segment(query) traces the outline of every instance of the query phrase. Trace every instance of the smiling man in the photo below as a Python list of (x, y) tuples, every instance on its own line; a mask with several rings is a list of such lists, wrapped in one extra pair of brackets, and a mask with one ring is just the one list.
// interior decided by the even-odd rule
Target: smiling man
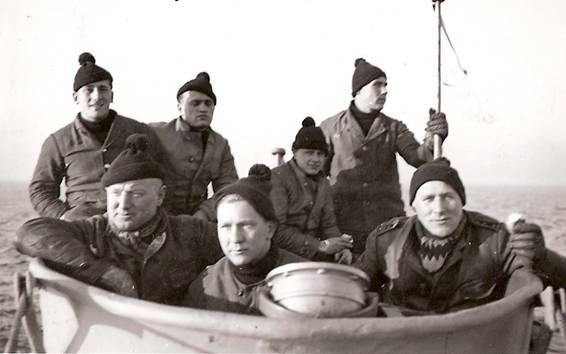
[(279, 247), (311, 260), (326, 261), (337, 261), (348, 264), (352, 261), (352, 256), (349, 250), (352, 246), (350, 235), (342, 235), (336, 225), (332, 197), (328, 181), (323, 171), (328, 152), (328, 147), (321, 129), (315, 126), (315, 121), (309, 116), (302, 121), (302, 127), (298, 132), (292, 145), (293, 158), (284, 164), (273, 169), (272, 174), (272, 187), (271, 195), (279, 225), (273, 239), (275, 244)]
[[(113, 88), (113, 78), (107, 70), (95, 64), (95, 58), (89, 53), (82, 53), (79, 58), (80, 67), (76, 73), (73, 85), (73, 99), (79, 110), (74, 121), (49, 136), (43, 144), (29, 188), (31, 204), (40, 215), (71, 220), (83, 218), (102, 213), (106, 210), (106, 196), (101, 186), (101, 178), (117, 155), (123, 150), (126, 139), (130, 134), (139, 133), (148, 135), (150, 142), (148, 152), (160, 163), (164, 158), (155, 133), (144, 124), (117, 114), (110, 106), (114, 99)], [(66, 200), (60, 200), (60, 185), (64, 179), (66, 188)]]
[(382, 113), (383, 108), (388, 94), (386, 74), (379, 68), (360, 58), (355, 61), (355, 68), (352, 78), (352, 99), (349, 108), (323, 121), (321, 126), (329, 146), (329, 173), (338, 228), (342, 232), (352, 235), (354, 239), (353, 254), (359, 254), (363, 251), (368, 233), (381, 223), (393, 217), (404, 215), (397, 163), (397, 153), (412, 166), (417, 167), (433, 158), (433, 134), (439, 134), (444, 140), (448, 134), (448, 125), (444, 114), (431, 112), (426, 129), (427, 134), (422, 146), (414, 137), (405, 124)]
[(166, 206), (169, 211), (175, 214), (190, 214), (205, 220), (215, 220), (213, 201), (208, 198), (208, 187), (211, 182), (214, 193), (229, 184), (238, 180), (233, 157), (227, 140), (211, 128), (211, 124), (217, 101), (210, 82), (210, 76), (205, 72), (201, 72), (197, 76), (180, 87), (177, 93), (177, 107), (181, 116), (171, 121), (151, 124), (154, 128), (160, 140), (166, 151), (169, 162), (172, 167), (169, 178)]
[(501, 298), (504, 293), (507, 281), (513, 272), (529, 263), (513, 252), (510, 239), (518, 237), (516, 233), (522, 233), (522, 237), (534, 238), (533, 233), (541, 233), (540, 228), (533, 224), (524, 224), (510, 235), (503, 224), (485, 215), (462, 209), (466, 202), (465, 189), (456, 170), (451, 168), (447, 160), (439, 159), (422, 165), (414, 172), (410, 186), (410, 202), (417, 215), (410, 217), (398, 217), (380, 225), (368, 236), (366, 250), (354, 265), (370, 275), (372, 288), (378, 291), (384, 301), (399, 306), (408, 313), (443, 313), (476, 306)]
[(289, 263), (304, 261), (304, 259), (279, 248), (271, 242), (277, 227), (277, 221), (273, 205), (270, 199), (270, 169), (264, 165), (255, 165), (250, 169), (248, 177), (226, 187), (215, 194), (218, 223), (218, 238), (225, 257), (206, 269), (191, 285), (184, 302), (186, 306), (211, 310), (253, 314), (257, 314), (256, 301), (257, 290), (264, 285), (265, 276), (275, 267)]
[(190, 284), (207, 265), (216, 262), (222, 254), (216, 235), (215, 225), (186, 215), (172, 217), (162, 208), (165, 192), (162, 167), (154, 161), (147, 152), (148, 140), (145, 135), (136, 134), (128, 137), (127, 148), (113, 162), (101, 181), (107, 192), (108, 210), (106, 214), (72, 222), (50, 218), (39, 218), (28, 221), (17, 231), (16, 248), (22, 253), (45, 260), (47, 265), (87, 283), (124, 295), (162, 303), (175, 305), (180, 303)]

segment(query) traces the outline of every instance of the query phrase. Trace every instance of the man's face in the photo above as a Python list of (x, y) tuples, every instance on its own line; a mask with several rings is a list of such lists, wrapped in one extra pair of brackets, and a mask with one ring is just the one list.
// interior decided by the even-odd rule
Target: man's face
[(268, 253), (276, 226), (274, 222), (265, 220), (246, 200), (225, 200), (220, 203), (217, 208), (218, 230), (218, 235), (221, 247), (227, 258), (236, 266), (241, 266), (253, 264), (260, 260)]
[(414, 201), (412, 205), (421, 224), (433, 235), (439, 237), (446, 237), (453, 233), (456, 229), (463, 215), (462, 204), (460, 197), (454, 189), (448, 184), (442, 181), (430, 181), (425, 183), (417, 190)]
[(179, 97), (178, 108), (181, 116), (192, 128), (208, 128), (211, 123), (215, 106), (212, 99), (208, 96), (200, 92), (194, 91), (186, 91)]
[(156, 178), (139, 179), (111, 185), (106, 188), (107, 194), (107, 208), (109, 224), (119, 231), (135, 231), (139, 229), (143, 226), (155, 216), (157, 208), (162, 204), (165, 193), (165, 188), (161, 180)]
[(299, 167), (305, 174), (310, 175), (316, 175), (323, 169), (326, 158), (326, 153), (320, 150), (310, 149), (298, 149), (293, 152), (294, 159)]
[(384, 77), (379, 77), (361, 88), (358, 92), (355, 97), (355, 103), (358, 109), (359, 109), (363, 112), (368, 113), (377, 111), (381, 111), (386, 101), (387, 92), (387, 79)]
[(109, 80), (100, 81), (88, 84), (81, 87), (77, 91), (73, 93), (73, 98), (79, 109), (82, 118), (89, 121), (94, 122), (100, 121), (108, 116), (110, 104), (113, 100), (112, 86)]

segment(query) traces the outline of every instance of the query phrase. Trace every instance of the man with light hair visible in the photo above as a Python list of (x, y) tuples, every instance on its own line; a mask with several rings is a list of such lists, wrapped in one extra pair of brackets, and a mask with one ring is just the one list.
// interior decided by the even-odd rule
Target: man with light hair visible
[(202, 219), (211, 221), (215, 220), (213, 202), (208, 195), (208, 187), (211, 183), (214, 193), (225, 186), (238, 180), (233, 157), (227, 139), (211, 128), (211, 124), (217, 100), (211, 84), (209, 73), (201, 72), (194, 79), (190, 80), (180, 87), (177, 93), (177, 107), (181, 116), (167, 123), (163, 122), (150, 124), (155, 130), (167, 154), (168, 161), (171, 167), (168, 178), (168, 194), (165, 201), (166, 208), (173, 214), (189, 214)]
[(277, 220), (270, 196), (270, 169), (264, 165), (253, 165), (249, 172), (249, 176), (220, 190), (214, 197), (217, 213), (219, 242), (225, 256), (215, 264), (207, 268), (191, 285), (185, 298), (184, 305), (203, 309), (252, 314), (258, 314), (257, 305), (257, 292), (264, 284), (265, 276), (276, 267), (289, 263), (304, 261), (304, 259), (277, 247), (271, 242), (277, 227)]
[(102, 178), (102, 184), (105, 188), (108, 202), (107, 213), (76, 221), (67, 221), (46, 217), (30, 220), (18, 229), (15, 245), (21, 253), (43, 259), (48, 266), (85, 282), (123, 295), (171, 305), (179, 305), (189, 285), (207, 265), (215, 262), (222, 256), (216, 235), (215, 225), (187, 215), (171, 216), (161, 207), (167, 190), (162, 182), (164, 174), (161, 166), (147, 153), (148, 141), (147, 136), (136, 134), (128, 138), (127, 147), (113, 162)]
[[(82, 53), (79, 58), (80, 66), (75, 75), (73, 86), (73, 99), (79, 110), (73, 122), (49, 135), (43, 144), (29, 187), (30, 200), (34, 209), (42, 216), (74, 220), (104, 213), (106, 209), (106, 196), (101, 185), (101, 178), (108, 169), (111, 163), (121, 152), (129, 135), (139, 133), (147, 135), (149, 140), (148, 151), (157, 162), (162, 163), (164, 154), (153, 131), (145, 124), (119, 115), (109, 107), (114, 98), (113, 87), (113, 77), (107, 70), (95, 64), (95, 57), (89, 53)], [(60, 200), (60, 184), (65, 181), (66, 191), (65, 200)]]

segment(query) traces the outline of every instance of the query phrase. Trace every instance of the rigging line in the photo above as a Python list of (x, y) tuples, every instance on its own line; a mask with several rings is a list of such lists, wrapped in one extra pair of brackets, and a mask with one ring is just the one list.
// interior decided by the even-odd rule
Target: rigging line
[[(440, 25), (445, 35), (453, 53), (454, 53), (458, 65), (460, 69), (464, 74), (465, 75), (467, 75), (467, 71), (462, 65), (458, 54), (448, 34), (442, 15), (440, 15)], [(436, 11), (436, 4), (435, 0), (433, 0), (432, 7), (433, 11)], [(443, 1), (445, 0), (441, 0), (441, 2)]]
[(443, 19), (441, 15), (441, 27), (445, 35), (452, 50), (455, 56), (459, 67), (465, 75), (467, 75), (467, 71), (462, 65), (458, 54), (449, 36)]

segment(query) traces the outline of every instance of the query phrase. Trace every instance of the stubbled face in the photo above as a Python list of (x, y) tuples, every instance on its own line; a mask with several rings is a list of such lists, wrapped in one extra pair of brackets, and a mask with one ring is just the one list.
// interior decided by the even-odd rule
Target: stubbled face
[(218, 235), (221, 247), (227, 258), (236, 266), (241, 266), (253, 264), (262, 259), (268, 252), (270, 248), (272, 238), (276, 228), (276, 223), (265, 220), (246, 200), (230, 200), (226, 201), (221, 201), (217, 208), (218, 230)]
[(357, 108), (361, 111), (365, 113), (369, 113), (382, 110), (386, 101), (386, 97), (388, 92), (387, 87), (387, 79), (384, 77), (379, 77), (361, 88), (356, 95), (354, 99)]
[(107, 205), (108, 219), (111, 226), (118, 231), (135, 231), (139, 229), (152, 219), (155, 215), (158, 207), (162, 204), (165, 194), (165, 188), (161, 180), (156, 178), (139, 179), (111, 185), (106, 188), (107, 194)]
[(430, 181), (423, 184), (416, 192), (414, 201), (412, 205), (421, 224), (433, 235), (440, 237), (446, 237), (453, 233), (456, 229), (463, 216), (463, 207), (461, 199), (455, 190), (448, 184), (442, 181)]
[(320, 150), (312, 149), (298, 149), (293, 152), (294, 159), (299, 167), (305, 174), (310, 175), (315, 175), (319, 173), (323, 168), (326, 160), (326, 153)]
[(73, 98), (79, 109), (82, 118), (92, 122), (97, 122), (102, 120), (107, 117), (110, 109), (110, 105), (113, 101), (113, 95), (112, 86), (109, 80), (100, 81), (85, 85), (81, 87), (77, 91), (73, 93)]
[(186, 91), (179, 97), (178, 108), (181, 116), (191, 127), (203, 129), (209, 127), (212, 121), (215, 106), (212, 99), (209, 96), (197, 91)]

